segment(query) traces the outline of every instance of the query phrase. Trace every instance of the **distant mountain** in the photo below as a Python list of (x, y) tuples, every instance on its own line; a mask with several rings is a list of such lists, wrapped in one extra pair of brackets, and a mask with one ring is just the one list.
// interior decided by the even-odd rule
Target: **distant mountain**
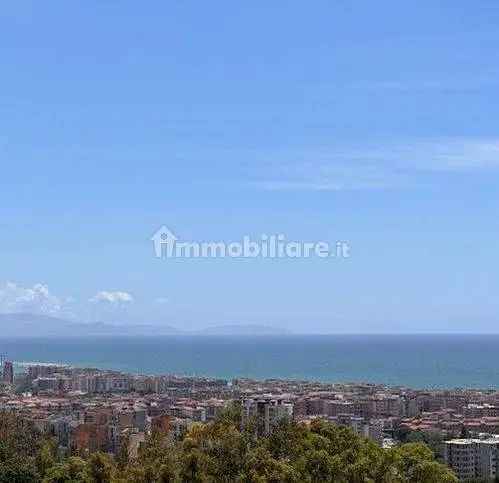
[(248, 325), (227, 325), (211, 327), (198, 332), (199, 335), (219, 335), (256, 336), (271, 336), (290, 335), (291, 333), (289, 330), (261, 325), (256, 325), (250, 324)]
[(99, 322), (91, 323), (73, 322), (50, 316), (25, 313), (17, 313), (13, 314), (0, 314), (0, 337), (39, 337), (44, 336), (57, 337), (102, 336), (169, 335), (178, 335), (184, 333), (174, 327), (162, 325), (122, 325)]
[(126, 324), (118, 324), (103, 322), (97, 322), (87, 323), (70, 321), (50, 316), (25, 313), (12, 313), (8, 314), (0, 314), (0, 337), (74, 337), (97, 336), (153, 336), (176, 335), (211, 336), (278, 336), (291, 334), (285, 329), (259, 325), (222, 325), (196, 331), (183, 331), (169, 325), (157, 324), (134, 325)]

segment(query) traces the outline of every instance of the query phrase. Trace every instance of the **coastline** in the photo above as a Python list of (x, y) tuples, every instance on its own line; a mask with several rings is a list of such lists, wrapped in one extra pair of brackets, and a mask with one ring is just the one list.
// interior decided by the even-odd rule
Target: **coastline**
[(341, 383), (345, 382), (382, 384), (393, 387), (402, 386), (418, 389), (449, 389), (460, 388), (490, 389), (499, 388), (499, 370), (495, 361), (496, 348), (499, 344), (499, 335), (391, 335), (352, 335), (304, 336), (300, 335), (251, 337), (247, 336), (194, 336), (50, 338), (32, 338), (0, 339), (0, 347), (13, 360), (19, 362), (59, 362), (78, 367), (94, 367), (104, 370), (115, 370), (133, 374), (173, 374), (231, 379), (236, 378), (297, 380), (330, 383)]

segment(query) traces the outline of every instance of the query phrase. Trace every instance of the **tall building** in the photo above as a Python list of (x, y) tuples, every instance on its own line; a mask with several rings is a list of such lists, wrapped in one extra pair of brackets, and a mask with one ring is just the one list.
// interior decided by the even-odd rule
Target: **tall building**
[(285, 399), (278, 397), (258, 397), (254, 398), (243, 398), (241, 402), (242, 404), (243, 427), (252, 422), (256, 423), (256, 431), (259, 436), (268, 436), (279, 422), (285, 419), (292, 419), (293, 415), (293, 404)]
[(488, 480), (494, 480), (499, 473), (499, 436), (490, 436), (486, 438), (470, 439), (459, 439), (446, 441), (444, 445), (444, 458), (446, 462), (454, 471), (460, 480), (469, 480), (478, 478)]
[(452, 468), (456, 475), (461, 480), (469, 480), (474, 478), (477, 476), (476, 471), (477, 447), (475, 440), (467, 439), (463, 439), (457, 440), (446, 441), (444, 447), (444, 458), (448, 466)]
[(372, 419), (368, 420), (362, 417), (351, 415), (353, 414), (341, 414), (337, 416), (329, 417), (328, 420), (329, 421), (336, 425), (351, 428), (355, 433), (364, 437), (369, 438), (376, 442), (378, 445), (382, 446), (383, 442), (383, 437), (384, 425), (383, 420)]
[(13, 363), (9, 361), (5, 361), (3, 365), (3, 378), (2, 376), (3, 381), (9, 384), (13, 384), (14, 380), (14, 372)]

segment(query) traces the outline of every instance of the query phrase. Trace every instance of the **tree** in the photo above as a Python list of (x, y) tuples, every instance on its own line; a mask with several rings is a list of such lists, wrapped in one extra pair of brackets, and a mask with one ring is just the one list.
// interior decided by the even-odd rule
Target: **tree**
[(38, 480), (39, 476), (36, 464), (36, 457), (40, 448), (41, 442), (41, 435), (36, 430), (31, 422), (7, 412), (0, 411), (0, 483), (30, 483)]
[(39, 476), (33, 458), (32, 458), (17, 454), (2, 441), (0, 444), (0, 483), (31, 483), (39, 480)]
[(438, 482), (447, 483), (456, 482), (457, 479), (450, 469), (434, 460), (433, 452), (426, 445), (418, 443), (409, 443), (391, 450), (399, 453), (400, 457), (401, 466), (407, 482), (412, 483), (431, 483)]
[(88, 461), (89, 471), (91, 478), (94, 483), (111, 483), (113, 478), (114, 470), (114, 463), (110, 456), (100, 452), (98, 452), (91, 455)]
[(43, 442), (43, 438), (39, 431), (35, 428), (32, 422), (8, 412), (0, 411), (0, 439), (12, 453), (23, 456), (35, 456)]
[(93, 483), (88, 463), (80, 457), (71, 456), (64, 461), (56, 464), (47, 470), (43, 483)]
[(59, 459), (52, 441), (34, 440), (29, 435), (16, 437), (4, 428), (17, 428), (19, 423), (13, 420), (3, 426), (6, 439), (0, 443), (0, 483), (27, 483), (43, 481), (45, 483), (303, 483), (456, 483), (457, 479), (450, 469), (436, 461), (432, 450), (423, 443), (408, 443), (385, 451), (372, 441), (357, 435), (351, 430), (318, 420), (306, 425), (283, 420), (268, 437), (258, 437), (237, 425), (237, 418), (228, 414), (211, 423), (194, 425), (181, 442), (174, 443), (161, 433), (154, 433), (147, 438), (136, 459), (114, 458), (104, 453), (93, 453), (86, 459), (75, 457)]
[(57, 443), (55, 439), (49, 439), (44, 441), (36, 457), (36, 464), (39, 473), (42, 477), (45, 476), (49, 469), (53, 467), (57, 462)]
[(246, 483), (297, 483), (301, 481), (299, 473), (289, 462), (273, 458), (272, 455), (266, 448), (258, 447), (248, 453), (240, 480)]

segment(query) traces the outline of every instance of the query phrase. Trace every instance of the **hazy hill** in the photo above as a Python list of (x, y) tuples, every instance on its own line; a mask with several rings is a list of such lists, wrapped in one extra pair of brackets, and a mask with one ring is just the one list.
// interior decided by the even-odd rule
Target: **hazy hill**
[(170, 326), (162, 325), (120, 325), (101, 322), (89, 323), (73, 322), (50, 316), (21, 313), (14, 314), (0, 314), (0, 336), (7, 337), (33, 337), (48, 336), (67, 337), (109, 335), (107, 336), (132, 335), (168, 335), (181, 334), (181, 331)]
[(0, 337), (73, 337), (96, 336), (139, 336), (184, 335), (207, 336), (271, 336), (286, 335), (291, 332), (282, 329), (259, 325), (226, 325), (211, 327), (203, 330), (193, 331), (184, 331), (168, 325), (160, 324), (134, 324), (136, 325), (99, 322), (87, 323), (70, 321), (50, 316), (25, 313), (13, 313), (11, 314), (0, 314)]
[(227, 335), (250, 336), (269, 336), (288, 335), (292, 332), (282, 328), (277, 328), (261, 325), (226, 325), (210, 327), (199, 332), (200, 335)]

